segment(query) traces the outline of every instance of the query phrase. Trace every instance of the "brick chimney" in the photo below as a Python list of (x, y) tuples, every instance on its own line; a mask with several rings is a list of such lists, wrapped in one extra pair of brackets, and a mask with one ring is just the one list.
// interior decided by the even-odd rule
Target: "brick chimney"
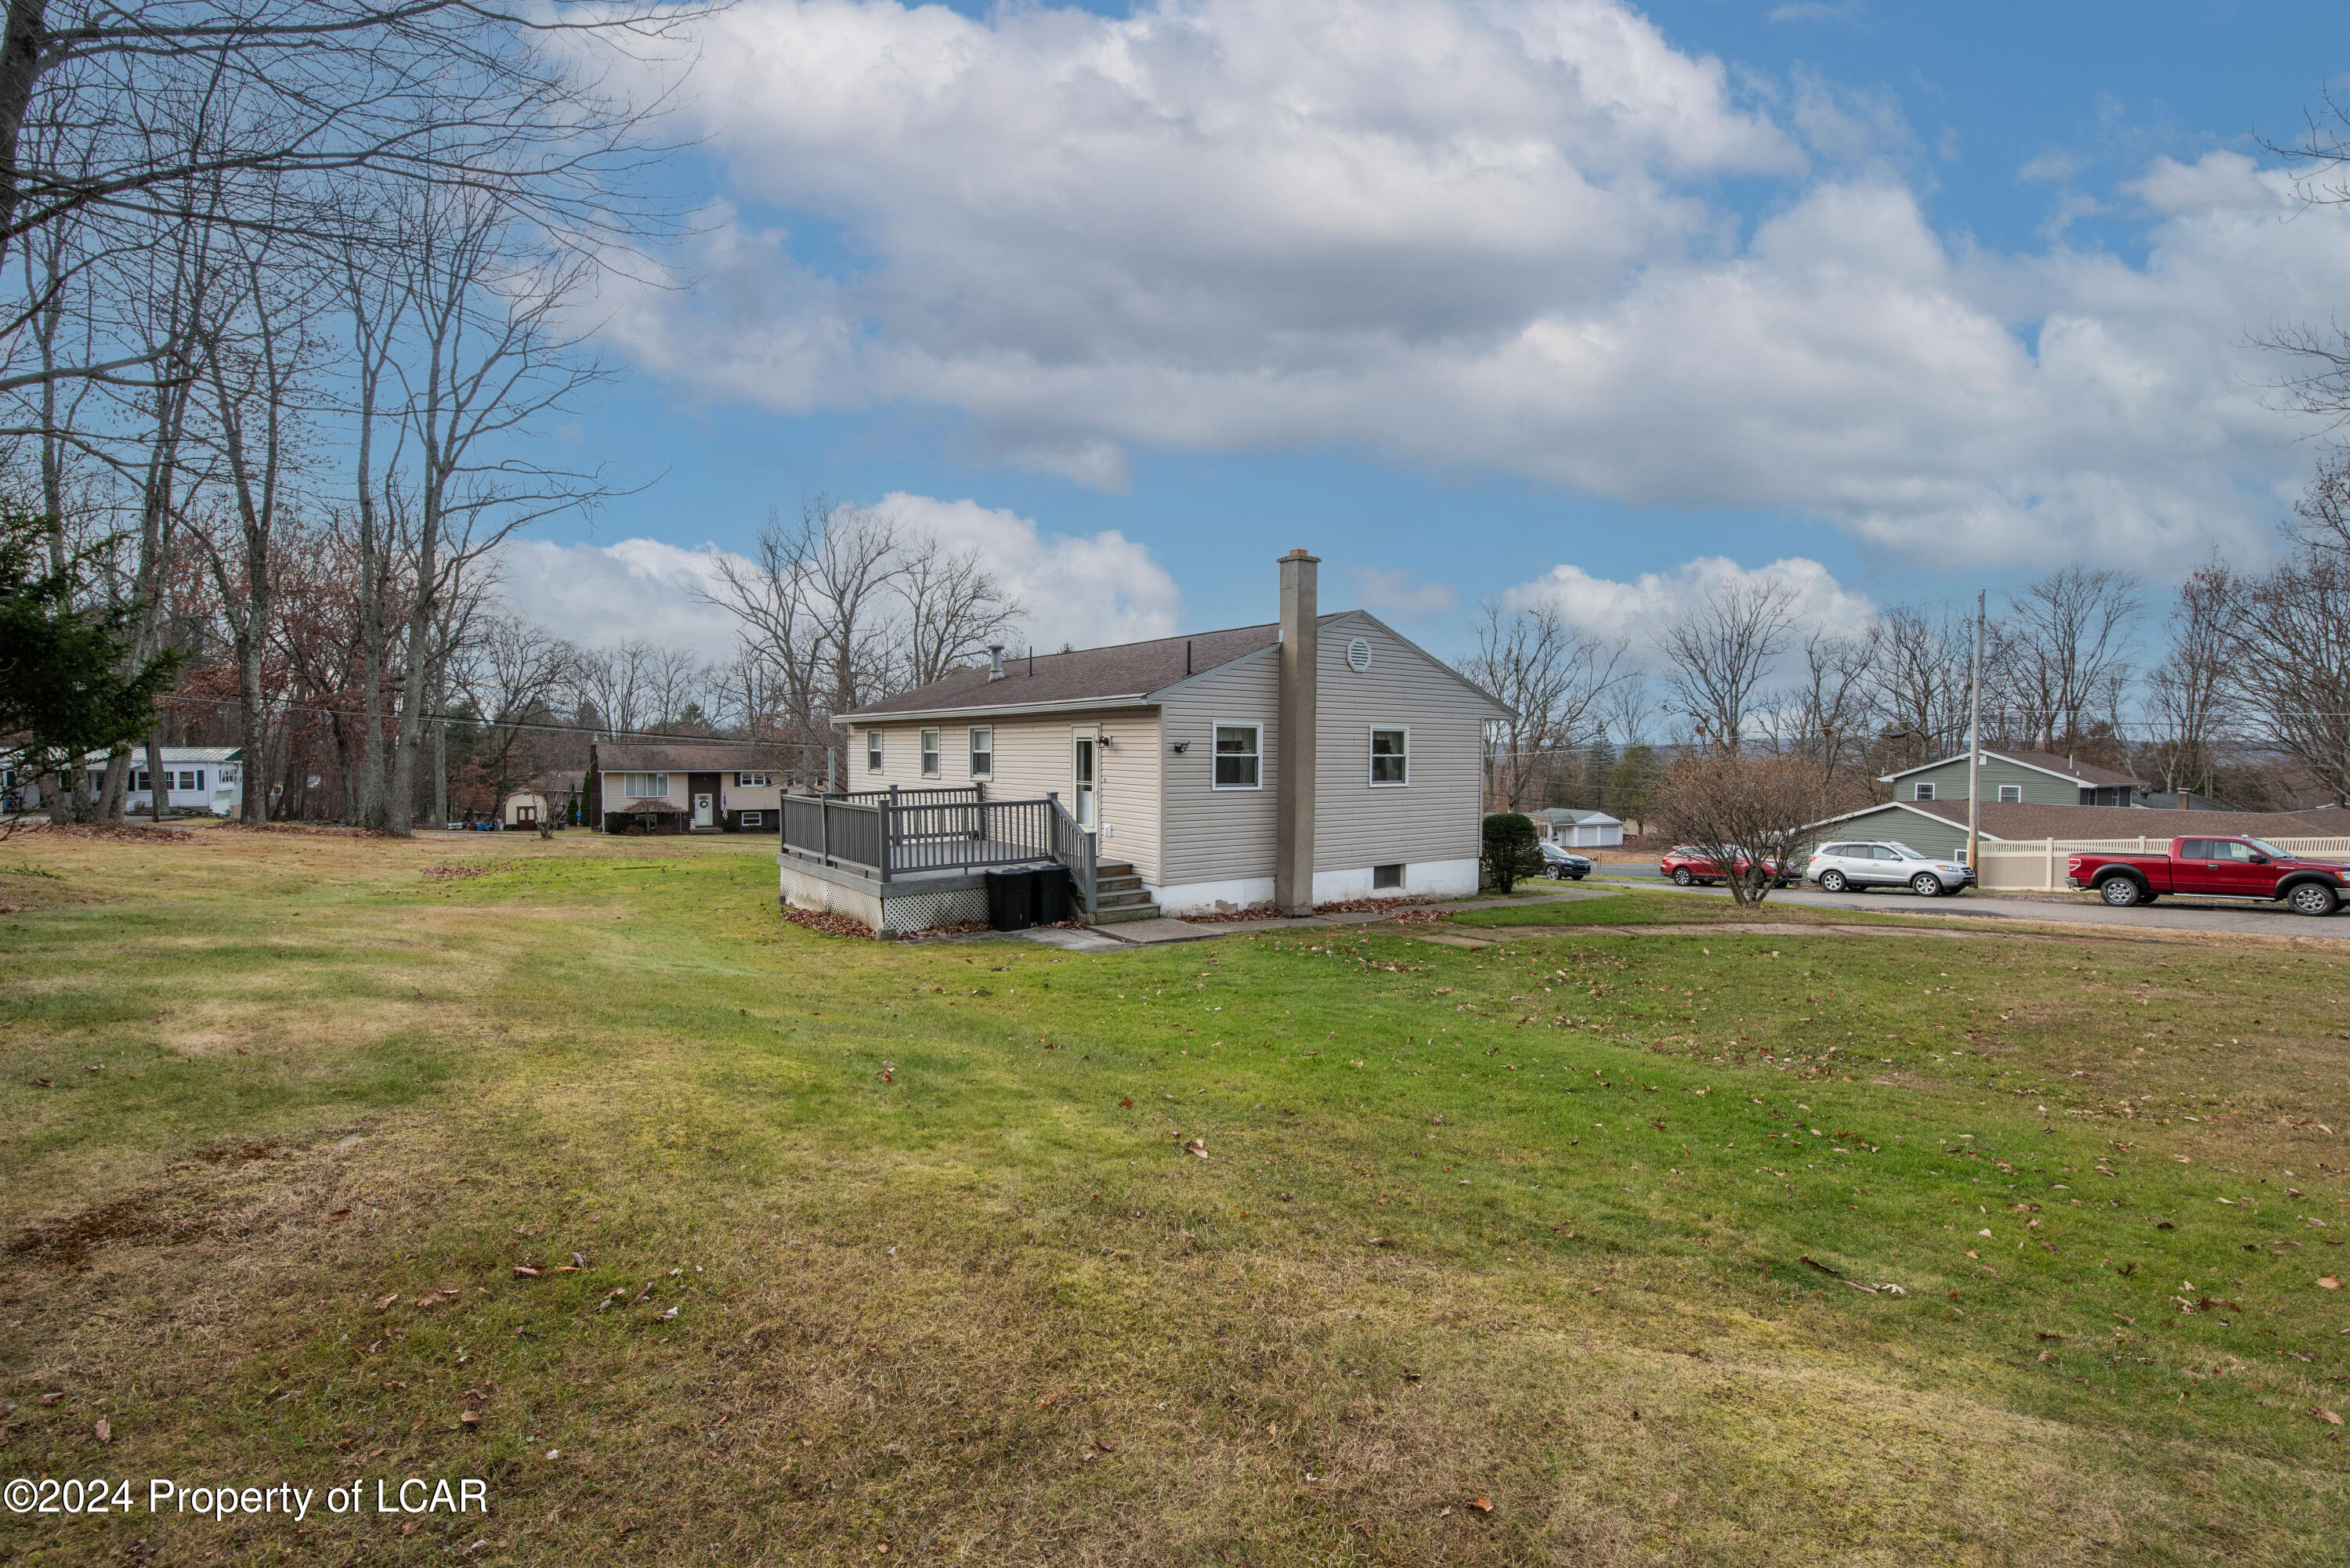
[(1299, 547), (1280, 558), (1280, 626), (1276, 819), (1275, 906), (1287, 916), (1311, 915), (1314, 905), (1318, 628), (1317, 559)]

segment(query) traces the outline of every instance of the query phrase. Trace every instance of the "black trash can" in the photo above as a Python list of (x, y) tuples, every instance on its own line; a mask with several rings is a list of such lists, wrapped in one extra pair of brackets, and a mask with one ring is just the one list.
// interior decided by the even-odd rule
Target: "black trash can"
[(1014, 931), (1027, 929), (1034, 924), (1035, 875), (1027, 870), (990, 870), (984, 872), (990, 928), (996, 930)]
[(1055, 866), (1039, 869), (1034, 874), (1035, 882), (1035, 921), (1040, 925), (1054, 925), (1067, 920), (1072, 916), (1073, 890), (1070, 876), (1065, 867)]

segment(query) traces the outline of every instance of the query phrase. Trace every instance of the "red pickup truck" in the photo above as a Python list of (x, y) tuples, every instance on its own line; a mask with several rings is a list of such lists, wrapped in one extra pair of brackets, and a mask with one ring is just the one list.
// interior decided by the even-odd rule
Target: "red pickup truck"
[(2167, 856), (2079, 852), (2069, 858), (2066, 882), (2071, 888), (2094, 888), (2108, 906), (2127, 907), (2148, 903), (2163, 893), (2228, 896), (2284, 902), (2297, 913), (2309, 916), (2331, 916), (2350, 894), (2350, 865), (2297, 857), (2260, 839), (2249, 837), (2181, 837), (2173, 840)]

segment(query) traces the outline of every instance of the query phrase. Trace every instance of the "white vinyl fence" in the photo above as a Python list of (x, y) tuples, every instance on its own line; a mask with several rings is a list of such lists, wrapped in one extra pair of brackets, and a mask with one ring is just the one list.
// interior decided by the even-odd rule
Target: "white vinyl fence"
[[(2170, 840), (2167, 837), (1983, 842), (1977, 885), (1984, 891), (2063, 890), (2068, 860), (2074, 853), (2088, 851), (2136, 854), (2167, 854)], [(2281, 849), (2314, 857), (2350, 859), (2350, 836), (2279, 838), (2268, 840)]]

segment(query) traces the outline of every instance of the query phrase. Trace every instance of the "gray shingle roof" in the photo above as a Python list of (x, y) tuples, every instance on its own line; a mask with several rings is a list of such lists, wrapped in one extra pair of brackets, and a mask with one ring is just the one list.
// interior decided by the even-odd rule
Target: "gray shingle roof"
[[(1278, 645), (1279, 625), (1268, 624), (1073, 651), (1005, 658), (1005, 679), (992, 682), (985, 664), (954, 671), (934, 682), (869, 703), (840, 717), (849, 721), (932, 712), (1088, 704), (1122, 698), (1139, 699), (1186, 680), (1186, 644), (1191, 645), (1190, 674), (1196, 675)], [(1318, 625), (1339, 618), (1338, 612), (1319, 617)]]
[(786, 748), (754, 742), (716, 740), (702, 742), (641, 742), (598, 740), (594, 744), (595, 766), (604, 772), (710, 772), (747, 771), (778, 773), (785, 770)]
[[(2065, 756), (2040, 751), (1983, 746), (1983, 755), (2001, 758), (2076, 780), (2083, 784), (2108, 786), (2133, 785), (2143, 783), (2128, 774), (2077, 762)], [(1967, 753), (1963, 752), (1882, 776), (1882, 783), (1966, 760)]]

